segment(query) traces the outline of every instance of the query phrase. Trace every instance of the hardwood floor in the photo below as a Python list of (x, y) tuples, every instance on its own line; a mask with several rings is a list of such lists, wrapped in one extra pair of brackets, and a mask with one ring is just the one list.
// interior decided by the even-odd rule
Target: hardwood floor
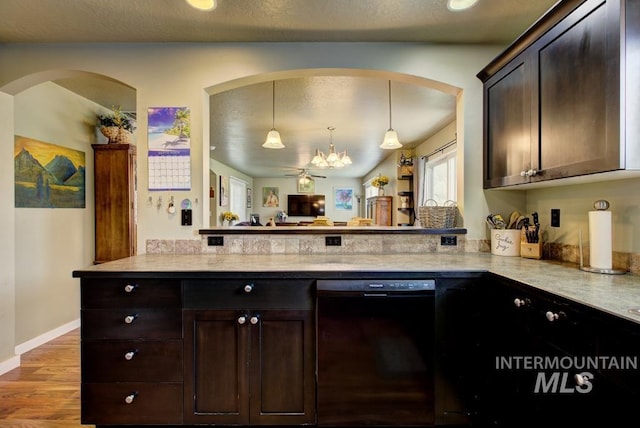
[(80, 425), (80, 347), (79, 328), (22, 355), (20, 367), (0, 376), (0, 428), (89, 428), (93, 425)]

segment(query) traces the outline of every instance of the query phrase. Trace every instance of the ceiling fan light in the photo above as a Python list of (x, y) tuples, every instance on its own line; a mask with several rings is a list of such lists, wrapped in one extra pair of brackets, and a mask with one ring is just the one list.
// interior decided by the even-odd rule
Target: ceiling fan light
[(261, 147), (272, 149), (281, 149), (285, 147), (282, 142), (279, 132), (275, 129), (271, 129), (268, 133), (265, 141)]
[(215, 0), (186, 0), (189, 5), (199, 10), (207, 11), (214, 10), (217, 6), (217, 1)]
[(401, 148), (402, 144), (399, 141), (398, 137), (397, 132), (390, 128), (385, 134), (382, 144), (381, 143), (380, 148), (385, 149), (394, 149)]

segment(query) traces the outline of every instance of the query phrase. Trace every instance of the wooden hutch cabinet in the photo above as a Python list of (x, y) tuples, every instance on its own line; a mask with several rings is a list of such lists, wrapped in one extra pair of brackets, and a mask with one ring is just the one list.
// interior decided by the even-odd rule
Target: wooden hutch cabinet
[(367, 216), (373, 219), (373, 224), (384, 226), (392, 226), (392, 204), (393, 196), (376, 196), (374, 197), (367, 198)]
[(136, 147), (129, 144), (94, 144), (94, 182), (95, 204), (95, 260), (96, 264), (131, 256), (136, 254)]

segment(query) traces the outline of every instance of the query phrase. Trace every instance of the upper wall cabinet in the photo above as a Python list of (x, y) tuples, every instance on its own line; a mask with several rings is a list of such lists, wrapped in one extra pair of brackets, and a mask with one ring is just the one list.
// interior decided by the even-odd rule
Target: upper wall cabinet
[(634, 118), (640, 111), (640, 82), (635, 76), (640, 68), (640, 2), (632, 0), (565, 0), (560, 2), (497, 58), (477, 75), (484, 82), (484, 188), (493, 188), (612, 171), (640, 168), (640, 124)]

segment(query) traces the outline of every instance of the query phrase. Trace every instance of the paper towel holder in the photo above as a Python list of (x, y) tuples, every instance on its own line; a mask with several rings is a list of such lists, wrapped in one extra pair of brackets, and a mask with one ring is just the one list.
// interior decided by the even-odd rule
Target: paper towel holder
[[(618, 275), (627, 273), (623, 270), (600, 268), (584, 266), (583, 255), (582, 232), (580, 228), (579, 233), (579, 240), (580, 264), (579, 269), (585, 271), (594, 273)], [(605, 200), (597, 200), (594, 204), (594, 208), (599, 211), (606, 211), (610, 206), (609, 202)]]

